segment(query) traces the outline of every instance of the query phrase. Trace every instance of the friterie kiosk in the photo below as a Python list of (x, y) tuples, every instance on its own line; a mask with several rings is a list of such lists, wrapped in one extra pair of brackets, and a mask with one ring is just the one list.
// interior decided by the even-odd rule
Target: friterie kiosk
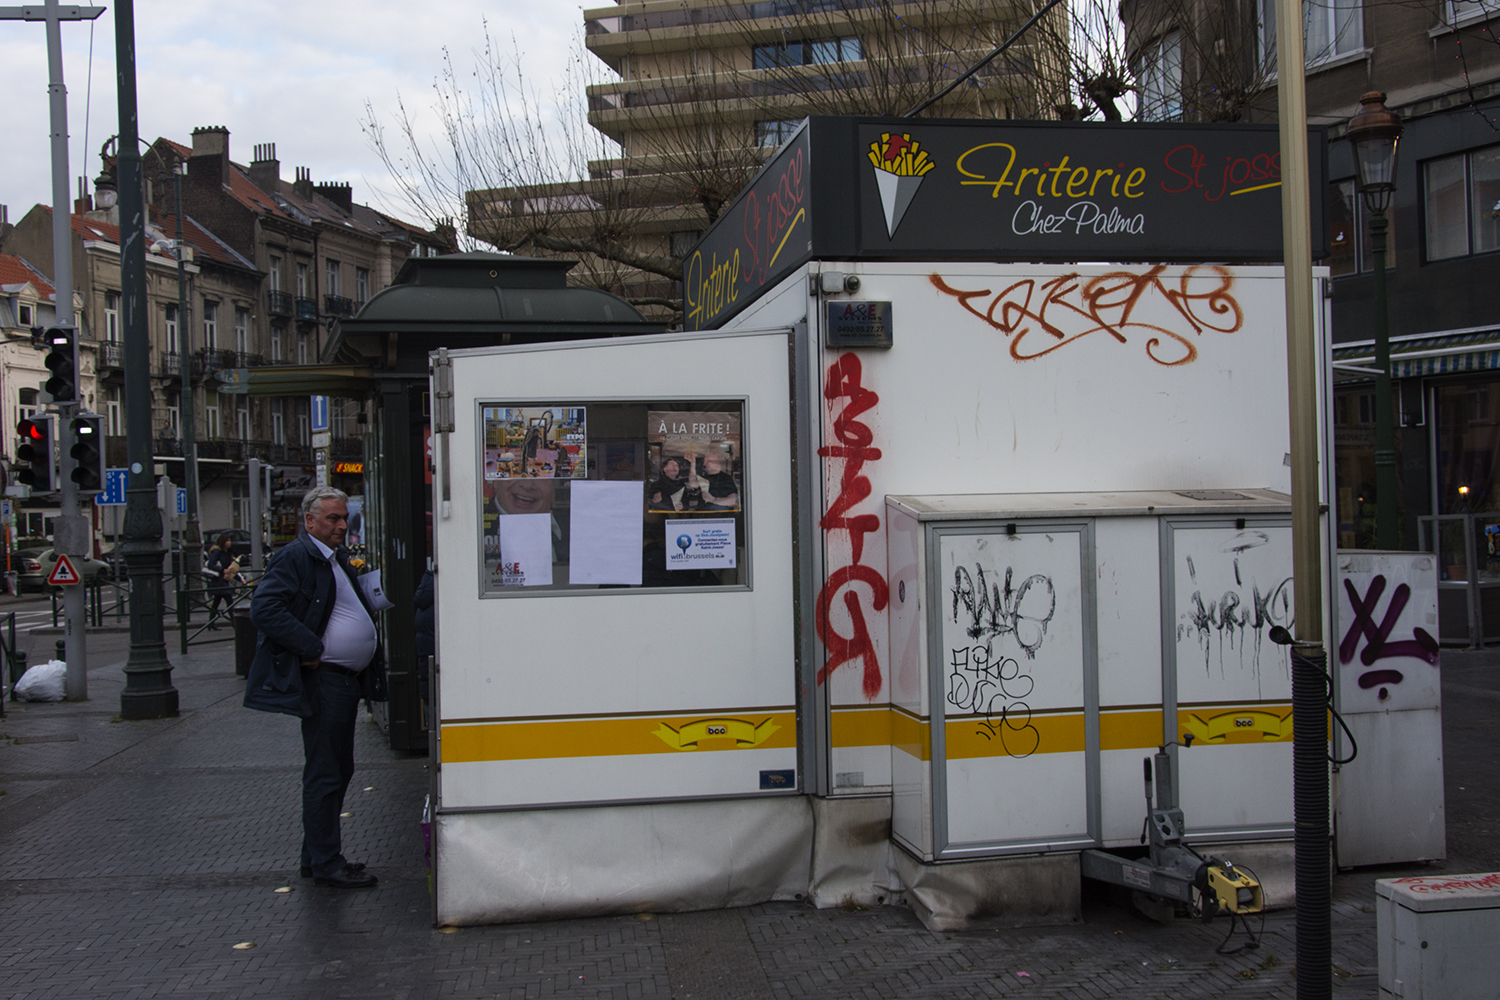
[(817, 905), (907, 903), (932, 927), (1077, 918), (1082, 849), (1137, 847), (1143, 817), (1140, 758), (1191, 732), (1192, 749), (1175, 748), (1190, 839), (1226, 845), (1259, 870), (1270, 901), (1287, 898), (1292, 818), (1289, 663), (1267, 632), (1292, 617), (1285, 333), (1274, 128), (920, 121), (809, 119), (687, 258), (683, 334), (444, 352), (433, 355), (438, 738), (433, 820), (436, 920), (448, 924), (807, 899)]

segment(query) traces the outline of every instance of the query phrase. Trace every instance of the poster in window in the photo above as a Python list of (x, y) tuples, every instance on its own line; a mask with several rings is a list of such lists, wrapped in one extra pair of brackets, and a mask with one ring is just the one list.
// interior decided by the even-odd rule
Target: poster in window
[(565, 567), (568, 559), (567, 513), (566, 500), (571, 483), (552, 480), (531, 478), (502, 480), (486, 483), (483, 490), (482, 539), (488, 590), (520, 586), (544, 586), (567, 581), (565, 568), (560, 581), (554, 569), (558, 565)]
[(585, 477), (586, 412), (584, 407), (483, 407), (484, 442), (484, 478), (488, 481), (534, 478), (581, 478)]
[(646, 489), (646, 510), (651, 511), (717, 513), (741, 510), (742, 471), (741, 420), (739, 413), (653, 410), (647, 413), (647, 443), (651, 466)]

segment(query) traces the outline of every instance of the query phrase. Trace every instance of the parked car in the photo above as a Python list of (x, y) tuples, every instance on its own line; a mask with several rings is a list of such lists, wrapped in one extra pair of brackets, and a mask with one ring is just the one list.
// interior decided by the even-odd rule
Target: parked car
[(202, 531), (203, 549), (205, 557), (209, 549), (221, 535), (229, 535), (231, 539), (231, 554), (242, 562), (242, 565), (248, 565), (252, 547), (252, 535), (250, 531), (245, 529), (221, 529), (210, 531)]
[(18, 573), (18, 583), (22, 591), (32, 590), (37, 591), (45, 589), (46, 572), (42, 569), (41, 556), (52, 551), (50, 547), (38, 547), (33, 545), (23, 548), (18, 548), (11, 553), (11, 569)]

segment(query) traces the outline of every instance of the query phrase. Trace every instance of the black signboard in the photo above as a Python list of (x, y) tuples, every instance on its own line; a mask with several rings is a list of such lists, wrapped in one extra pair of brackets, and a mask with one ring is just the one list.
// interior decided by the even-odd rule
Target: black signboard
[(826, 319), (824, 330), (826, 347), (871, 347), (888, 348), (893, 346), (893, 304), (888, 301), (864, 301), (837, 299), (826, 302)]
[[(684, 264), (685, 329), (715, 328), (806, 260), (966, 260), (1042, 262), (1279, 262), (1282, 256), (1280, 139), (1275, 125), (1213, 125), (1078, 123), (812, 117), (711, 228)], [(1326, 257), (1326, 142), (1323, 128), (1314, 127), (1309, 137), (1313, 257)]]

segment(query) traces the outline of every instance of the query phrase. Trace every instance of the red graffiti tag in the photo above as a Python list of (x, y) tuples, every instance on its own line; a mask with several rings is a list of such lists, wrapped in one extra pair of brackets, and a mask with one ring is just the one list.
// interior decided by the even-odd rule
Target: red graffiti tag
[[(1208, 330), (1229, 334), (1241, 329), (1244, 314), (1232, 293), (1235, 278), (1227, 268), (1210, 266), (1184, 268), (1174, 287), (1163, 275), (1167, 266), (1156, 266), (1142, 272), (1118, 271), (1086, 278), (1073, 272), (1041, 282), (1031, 278), (1019, 280), (996, 294), (991, 288), (970, 290), (954, 287), (936, 273), (929, 275), (935, 289), (957, 299), (964, 309), (1010, 338), (1010, 354), (1017, 362), (1035, 359), (1093, 334), (1104, 333), (1120, 344), (1128, 344), (1132, 335), (1144, 336), (1147, 356), (1165, 366), (1189, 364), (1199, 356), (1194, 340)], [(1162, 316), (1169, 325), (1140, 321), (1136, 312), (1150, 300), (1163, 300), (1172, 310)]]
[(833, 421), (833, 436), (838, 443), (819, 448), (820, 457), (842, 460), (839, 488), (820, 523), (825, 532), (848, 531), (853, 564), (830, 573), (816, 603), (815, 631), (829, 653), (816, 681), (821, 685), (837, 667), (857, 659), (863, 663), (862, 689), (867, 698), (874, 699), (883, 685), (879, 662), (869, 631), (863, 604), (853, 589), (844, 592), (844, 604), (850, 616), (850, 636), (838, 633), (830, 624), (830, 611), (838, 591), (861, 582), (871, 591), (871, 609), (878, 613), (887, 607), (889, 592), (888, 583), (877, 569), (862, 564), (865, 536), (880, 529), (880, 518), (874, 513), (851, 514), (852, 509), (871, 496), (870, 480), (861, 473), (866, 462), (880, 460), (881, 450), (872, 446), (874, 432), (857, 418), (877, 405), (879, 395), (861, 385), (862, 367), (856, 355), (845, 353), (828, 367), (823, 393), (826, 401), (848, 400)]

